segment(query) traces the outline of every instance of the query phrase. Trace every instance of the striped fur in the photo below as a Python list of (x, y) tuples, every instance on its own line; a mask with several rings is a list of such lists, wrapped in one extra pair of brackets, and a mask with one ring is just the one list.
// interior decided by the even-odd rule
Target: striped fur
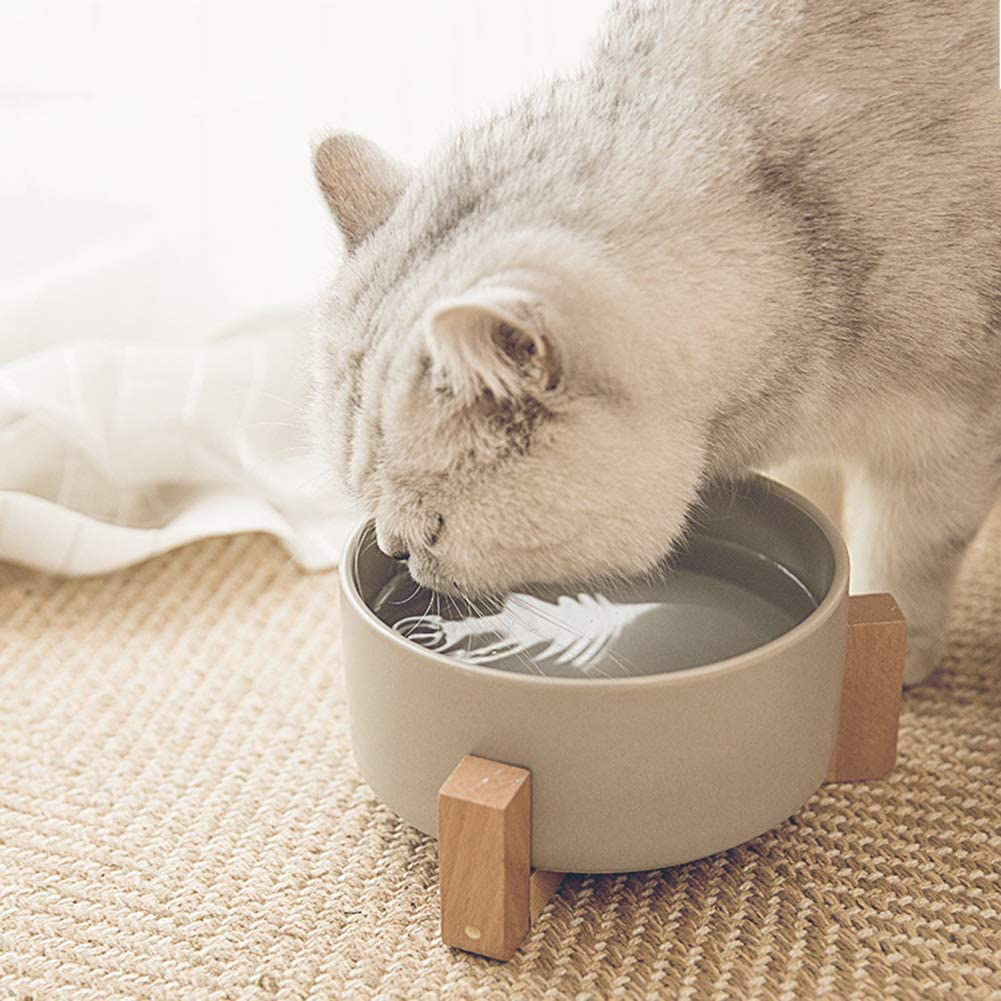
[[(583, 69), (529, 94), (501, 114), (460, 131), (404, 180), (355, 138), (334, 135), (317, 150), (317, 176), (351, 249), (327, 296), (317, 341), (315, 410), (320, 444), (376, 519), (383, 548), (407, 553), (414, 578), (440, 590), (471, 594), (544, 578), (570, 581), (646, 570), (679, 539), (701, 483), (803, 458), (843, 469), (856, 586), (892, 589), (910, 619), (908, 681), (924, 678), (939, 657), (952, 578), (997, 491), (1001, 470), (1001, 111), (992, 6), (975, 0), (761, 0), (633, 0), (616, 5), (601, 39)], [(439, 330), (445, 302), (474, 303)]]

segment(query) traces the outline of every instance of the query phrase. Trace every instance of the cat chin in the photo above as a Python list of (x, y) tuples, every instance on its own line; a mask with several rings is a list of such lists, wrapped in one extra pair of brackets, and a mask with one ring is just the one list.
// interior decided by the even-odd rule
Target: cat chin
[(508, 577), (503, 578), (491, 576), (474, 580), (464, 577), (452, 575), (446, 570), (429, 568), (411, 560), (408, 567), (412, 579), (421, 586), (437, 594), (462, 599), (480, 599), (517, 589), (520, 586), (526, 586), (526, 582)]
[(542, 572), (540, 565), (530, 561), (522, 567), (508, 559), (474, 569), (467, 566), (460, 569), (444, 567), (440, 562), (427, 560), (416, 554), (408, 562), (408, 570), (415, 583), (436, 593), (462, 599), (483, 600), (513, 591), (528, 590), (538, 587), (560, 587), (568, 590), (600, 587), (612, 580), (623, 580), (649, 573), (660, 560), (638, 561), (626, 566), (610, 566), (607, 561), (597, 559), (593, 566), (579, 560), (554, 569), (550, 561), (548, 572)]
[(443, 565), (440, 560), (420, 553), (414, 553), (407, 562), (408, 571), (415, 583), (437, 594), (459, 598), (476, 598), (501, 590), (508, 590), (512, 585), (501, 586), (500, 580), (495, 581), (494, 586), (485, 586), (472, 583), (460, 572)]
[(435, 593), (451, 597), (477, 599), (512, 590), (526, 584), (526, 580), (517, 579), (511, 575), (509, 566), (507, 573), (497, 572), (501, 567), (482, 567), (479, 572), (471, 571), (468, 566), (461, 569), (444, 565), (441, 560), (421, 553), (413, 553), (407, 564), (409, 573), (415, 583)]

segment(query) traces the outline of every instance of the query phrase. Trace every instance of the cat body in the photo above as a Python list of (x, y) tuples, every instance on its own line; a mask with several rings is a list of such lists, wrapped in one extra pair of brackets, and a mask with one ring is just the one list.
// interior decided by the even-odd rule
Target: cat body
[(856, 590), (891, 590), (909, 619), (907, 681), (924, 678), (940, 657), (951, 585), (961, 558), (1001, 486), (1001, 100), (997, 88), (997, 29), (989, 5), (964, 0), (860, 2), (622, 2), (612, 12), (602, 40), (581, 72), (538, 89), (506, 111), (453, 137), (413, 172), (354, 135), (333, 135), (316, 148), (316, 174), (349, 253), (329, 293), (318, 333), (315, 402), (321, 446), (337, 461), (350, 488), (377, 520), (380, 547), (407, 560), (415, 580), (444, 592), (478, 594), (535, 581), (578, 581), (647, 571), (679, 540), (701, 486), (755, 469), (801, 461), (836, 465), (844, 477), (846, 522)]

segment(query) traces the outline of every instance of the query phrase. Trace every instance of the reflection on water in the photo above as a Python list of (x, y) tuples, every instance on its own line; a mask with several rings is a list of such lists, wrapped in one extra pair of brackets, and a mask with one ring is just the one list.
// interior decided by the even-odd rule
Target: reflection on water
[(785, 569), (749, 549), (698, 535), (672, 570), (665, 567), (655, 580), (645, 579), (603, 590), (565, 592), (550, 587), (510, 593), (496, 600), (477, 599), (474, 606), (459, 599), (438, 595), (416, 585), (404, 568), (394, 575), (370, 604), (378, 617), (412, 642), (461, 661), (514, 672), (559, 677), (622, 677), (678, 670), (725, 659), (766, 643), (792, 628), (812, 611), (816, 603), (804, 586)]

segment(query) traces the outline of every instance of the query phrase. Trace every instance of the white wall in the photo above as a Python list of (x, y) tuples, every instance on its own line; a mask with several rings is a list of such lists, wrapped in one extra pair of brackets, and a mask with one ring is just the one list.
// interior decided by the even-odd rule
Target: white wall
[(52, 341), (81, 336), (198, 337), (213, 333), (258, 307), (310, 300), (334, 265), (337, 243), (313, 187), (308, 160), (308, 138), (333, 125), (365, 132), (402, 158), (415, 159), (453, 126), (545, 75), (579, 60), (608, 0), (435, 0), (430, 4), (385, 0), (90, 0), (1, 0), (0, 5), (0, 360)]

